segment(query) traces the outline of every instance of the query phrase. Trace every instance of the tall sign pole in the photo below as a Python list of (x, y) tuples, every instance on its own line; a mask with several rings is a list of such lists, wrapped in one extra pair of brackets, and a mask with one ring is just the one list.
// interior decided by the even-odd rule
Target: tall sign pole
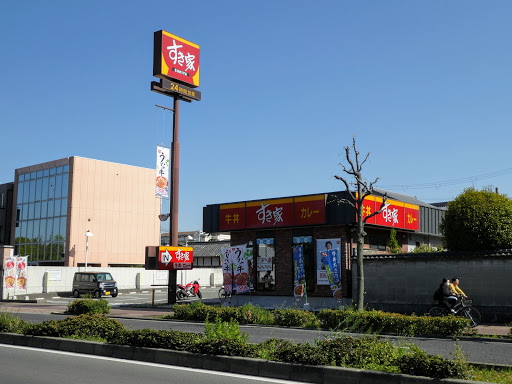
[[(194, 100), (201, 100), (201, 92), (195, 89), (199, 84), (200, 46), (162, 30), (154, 33), (154, 47), (153, 76), (160, 78), (160, 82), (151, 82), (151, 90), (174, 99), (173, 109), (157, 106), (173, 112), (173, 139), (171, 149), (170, 208), (169, 212), (170, 218), (170, 245), (178, 248), (178, 226), (180, 149), (179, 134), (180, 100), (190, 102)], [(170, 269), (168, 281), (168, 304), (176, 304), (176, 295), (177, 273), (176, 269)]]
[(173, 135), (173, 139), (171, 147), (172, 154), (171, 161), (171, 180), (170, 203), (171, 222), (170, 227), (170, 246), (178, 246), (178, 217), (179, 195), (179, 180), (180, 158), (179, 127), (179, 120), (180, 110), (179, 97), (175, 96), (174, 101)]

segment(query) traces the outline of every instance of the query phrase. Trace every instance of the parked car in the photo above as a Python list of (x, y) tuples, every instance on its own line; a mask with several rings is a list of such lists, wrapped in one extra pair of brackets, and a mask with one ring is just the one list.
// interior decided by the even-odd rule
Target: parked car
[(73, 288), (72, 292), (74, 297), (77, 298), (84, 294), (91, 294), (98, 299), (102, 296), (106, 296), (110, 295), (115, 298), (118, 294), (117, 283), (109, 272), (76, 272), (73, 281)]

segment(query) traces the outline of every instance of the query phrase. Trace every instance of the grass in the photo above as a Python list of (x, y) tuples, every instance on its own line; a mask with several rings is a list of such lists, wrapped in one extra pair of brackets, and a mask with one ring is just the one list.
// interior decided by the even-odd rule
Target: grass
[(512, 369), (499, 369), (479, 367), (472, 366), (469, 370), (469, 374), (471, 375), (471, 380), (481, 381), (495, 383), (508, 384), (512, 384)]

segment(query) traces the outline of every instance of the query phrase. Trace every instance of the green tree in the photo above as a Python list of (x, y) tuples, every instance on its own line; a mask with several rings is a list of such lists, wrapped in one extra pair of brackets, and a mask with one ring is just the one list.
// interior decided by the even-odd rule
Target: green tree
[(389, 239), (387, 244), (388, 252), (391, 253), (399, 253), (403, 250), (402, 249), (398, 242), (396, 238), (396, 231), (393, 227), (391, 230)]
[[(349, 165), (348, 167), (340, 163), (339, 165), (343, 167), (343, 171), (355, 180), (351, 182), (340, 176), (333, 176), (344, 183), (350, 199), (339, 199), (340, 203), (346, 203), (352, 206), (356, 211), (357, 223), (356, 221), (357, 253), (356, 265), (357, 263), (357, 294), (356, 299), (358, 311), (364, 311), (364, 274), (363, 257), (364, 237), (367, 235), (364, 229), (366, 221), (370, 218), (381, 213), (385, 206), (387, 199), (386, 195), (383, 196), (383, 200), (379, 209), (366, 216), (363, 215), (363, 203), (365, 198), (374, 192), (374, 184), (380, 179), (378, 178), (372, 182), (368, 182), (362, 175), (362, 170), (363, 166), (370, 154), (368, 152), (365, 158), (361, 161), (359, 152), (357, 151), (355, 138), (354, 137), (352, 147), (345, 147), (345, 154), (346, 160)], [(355, 192), (350, 188), (355, 187)], [(353, 157), (351, 153), (353, 150)]]
[(480, 191), (473, 188), (465, 189), (455, 200), (448, 203), (447, 211), (441, 223), (440, 228), (443, 234), (446, 247), (450, 250), (457, 251), (488, 250), (502, 249), (512, 247), (512, 200), (507, 197), (494, 192), (489, 188), (485, 188)]

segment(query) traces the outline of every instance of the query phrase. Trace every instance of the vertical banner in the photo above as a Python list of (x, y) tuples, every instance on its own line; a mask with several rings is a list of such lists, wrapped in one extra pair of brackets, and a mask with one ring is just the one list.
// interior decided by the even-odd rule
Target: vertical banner
[(169, 147), (157, 146), (156, 161), (156, 182), (155, 180), (156, 192), (155, 190), (156, 195), (163, 198), (167, 198), (169, 195), (169, 169), (170, 149)]
[(29, 259), (25, 256), (26, 257), (16, 257), (16, 271), (17, 275), (16, 284), (17, 288), (25, 290), (27, 289), (27, 283), (28, 277), (27, 270), (28, 272), (27, 265), (27, 259)]
[(6, 289), (17, 288), (25, 290), (27, 289), (28, 272), (27, 274), (27, 259), (26, 255), (25, 257), (8, 257), (4, 259), (4, 285)]
[(317, 285), (329, 285), (334, 297), (341, 299), (342, 297), (341, 282), (341, 260), (340, 255), (341, 239), (317, 239)]
[(223, 283), (226, 292), (232, 292), (233, 287), (236, 291), (236, 293), (244, 293), (250, 291), (249, 284), (249, 260), (252, 260), (252, 248), (248, 248), (245, 244), (241, 245), (221, 248), (222, 266), (224, 282)]
[(4, 260), (4, 284), (5, 288), (9, 289), (15, 287), (16, 279), (16, 258), (14, 257), (6, 257)]
[(293, 246), (293, 255), (294, 277), (294, 297), (302, 297), (306, 294), (307, 297), (306, 288), (305, 271), (304, 264), (303, 249), (302, 245), (298, 246)]

